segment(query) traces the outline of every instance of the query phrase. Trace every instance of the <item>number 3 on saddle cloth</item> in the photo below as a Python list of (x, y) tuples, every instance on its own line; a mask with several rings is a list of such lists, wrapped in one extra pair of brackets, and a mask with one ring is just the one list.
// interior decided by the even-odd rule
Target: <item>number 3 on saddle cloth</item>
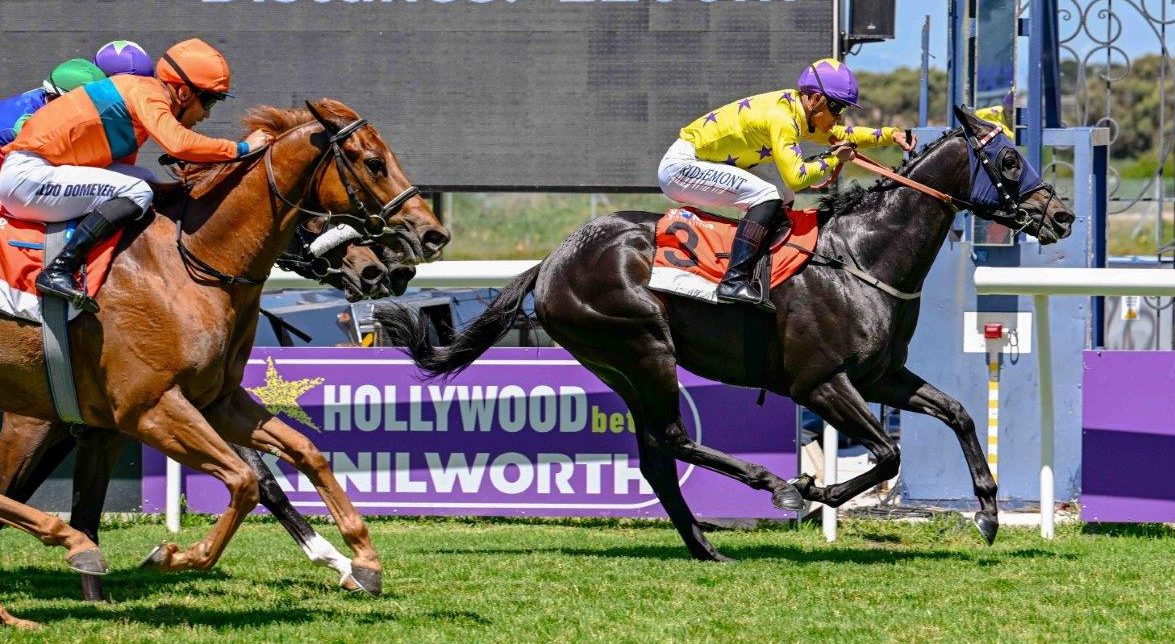
[[(737, 220), (716, 215), (691, 207), (669, 208), (657, 223), (655, 236), (656, 250), (649, 287), (655, 290), (670, 292), (717, 304), (715, 291), (728, 266), (730, 249), (735, 235)], [(789, 210), (787, 214), (791, 222), (790, 235), (771, 241), (770, 286), (774, 288), (799, 271), (810, 258), (818, 239), (817, 210)], [(758, 268), (763, 269), (762, 261)]]
[[(0, 314), (38, 323), (42, 323), (40, 295), (35, 286), (35, 281), (44, 264), (43, 251), (45, 224), (11, 218), (8, 213), (0, 209)], [(114, 251), (122, 235), (121, 230), (110, 238), (98, 244), (89, 255), (82, 272), (82, 278), (87, 294), (93, 297), (107, 277), (114, 257)], [(69, 320), (81, 313), (70, 305)]]

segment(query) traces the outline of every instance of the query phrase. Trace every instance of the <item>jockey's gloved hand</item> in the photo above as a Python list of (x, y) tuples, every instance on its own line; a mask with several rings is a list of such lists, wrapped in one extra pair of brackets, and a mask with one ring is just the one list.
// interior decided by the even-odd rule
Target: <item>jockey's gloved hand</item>
[(912, 151), (915, 147), (917, 143), (917, 137), (912, 130), (899, 130), (894, 132), (893, 138), (896, 145), (898, 145), (903, 151), (908, 152)]
[(840, 142), (831, 147), (829, 151), (831, 155), (836, 157), (842, 164), (848, 162), (854, 158), (856, 154), (856, 148), (855, 144), (844, 142)]
[(246, 137), (244, 141), (248, 146), (248, 150), (245, 154), (251, 154), (269, 145), (273, 142), (274, 138), (270, 133), (260, 130), (255, 130)]

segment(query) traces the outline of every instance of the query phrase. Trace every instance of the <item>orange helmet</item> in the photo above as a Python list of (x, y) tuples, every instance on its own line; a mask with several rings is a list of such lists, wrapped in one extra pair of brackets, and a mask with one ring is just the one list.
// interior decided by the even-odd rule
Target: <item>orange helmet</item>
[(208, 93), (220, 97), (229, 96), (230, 80), (230, 70), (224, 56), (217, 50), (200, 39), (193, 38), (179, 43), (168, 49), (156, 63), (155, 76), (162, 81), (175, 84), (186, 84), (198, 93)]

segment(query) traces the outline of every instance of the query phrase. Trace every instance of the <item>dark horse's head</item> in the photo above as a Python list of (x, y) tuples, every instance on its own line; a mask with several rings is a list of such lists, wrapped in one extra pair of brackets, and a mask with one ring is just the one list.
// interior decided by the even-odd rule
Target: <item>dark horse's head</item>
[(956, 106), (955, 113), (962, 127), (944, 137), (944, 143), (956, 142), (961, 138), (967, 147), (969, 180), (962, 184), (970, 187), (967, 196), (952, 195), (960, 206), (966, 207), (976, 216), (1002, 224), (1017, 232), (1022, 231), (1037, 238), (1041, 244), (1052, 244), (1070, 235), (1075, 216), (1057, 195), (1052, 185), (1043, 181), (1037, 169), (1031, 166), (1000, 127), (977, 117), (970, 111)]

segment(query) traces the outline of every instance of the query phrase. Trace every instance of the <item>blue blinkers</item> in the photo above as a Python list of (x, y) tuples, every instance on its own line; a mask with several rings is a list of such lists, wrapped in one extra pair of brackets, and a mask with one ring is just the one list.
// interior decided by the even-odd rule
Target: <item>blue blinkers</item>
[(982, 139), (978, 140), (969, 135), (969, 163), (972, 185), (970, 200), (972, 205), (1015, 213), (1020, 198), (1039, 188), (1043, 182), (1038, 172), (1022, 157), (1011, 140), (997, 127)]

